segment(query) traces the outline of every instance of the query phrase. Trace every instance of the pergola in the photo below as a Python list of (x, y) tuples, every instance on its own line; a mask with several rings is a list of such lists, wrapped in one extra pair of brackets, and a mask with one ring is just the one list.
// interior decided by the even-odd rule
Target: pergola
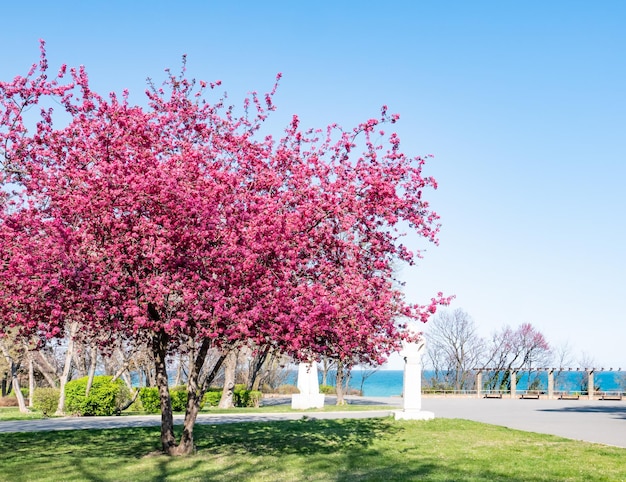
[[(554, 391), (554, 377), (556, 371), (558, 373), (568, 371), (586, 372), (588, 379), (588, 388), (586, 396), (589, 400), (595, 399), (594, 380), (594, 373), (608, 371), (621, 371), (621, 367), (616, 370), (612, 368), (568, 368), (545, 367), (541, 368), (534, 368), (533, 371), (543, 371), (547, 372), (548, 378), (548, 384), (547, 399), (557, 398), (562, 399), (578, 399), (580, 395), (567, 394), (563, 392), (559, 393)], [(476, 389), (478, 398), (502, 398), (502, 391), (482, 390), (483, 372), (503, 371), (499, 369), (487, 367), (480, 368), (475, 368), (476, 374)], [(517, 374), (521, 371), (526, 371), (523, 367), (515, 368), (509, 370), (510, 378), (510, 398), (517, 398)], [(539, 398), (540, 395), (538, 391), (524, 391), (519, 393), (521, 398)], [(622, 399), (622, 392), (615, 394), (603, 392), (600, 399)]]

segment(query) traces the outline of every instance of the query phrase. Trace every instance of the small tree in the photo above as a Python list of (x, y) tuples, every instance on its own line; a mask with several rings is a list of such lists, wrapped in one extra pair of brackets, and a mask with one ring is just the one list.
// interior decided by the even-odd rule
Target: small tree
[(441, 311), (432, 319), (425, 334), (427, 342), (427, 354), (435, 372), (435, 380), (431, 381), (446, 386), (451, 387), (458, 391), (472, 388), (474, 381), (473, 372), (475, 368), (482, 366), (485, 355), (485, 342), (478, 334), (476, 326), (473, 320), (466, 312), (459, 308), (453, 311)]
[(379, 371), (381, 367), (380, 365), (365, 365), (361, 366), (359, 371), (360, 381), (359, 390), (361, 395), (365, 394), (364, 393), (364, 385), (367, 379), (369, 378)]
[(547, 366), (551, 357), (550, 347), (542, 333), (528, 323), (524, 323), (514, 330), (509, 327), (505, 327), (493, 335), (489, 355), (485, 365), (493, 368), (492, 376), (487, 381), (487, 386), (491, 389), (509, 390), (511, 386), (511, 370), (525, 370), (532, 373), (532, 368), (540, 365)]

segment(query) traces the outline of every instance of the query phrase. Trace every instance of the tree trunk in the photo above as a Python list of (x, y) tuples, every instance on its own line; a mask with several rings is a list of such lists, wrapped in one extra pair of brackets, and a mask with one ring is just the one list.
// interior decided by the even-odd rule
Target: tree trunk
[(173, 386), (179, 386), (181, 383), (182, 362), (182, 355), (180, 355), (179, 358), (177, 366), (175, 378)]
[[(199, 378), (211, 344), (211, 340), (206, 337), (203, 341), (193, 363), (190, 363), (190, 372), (188, 376), (187, 387), (188, 401), (183, 426), (183, 430), (180, 441), (177, 447), (171, 451), (170, 455), (188, 455), (192, 454), (195, 448), (194, 446), (193, 431), (199, 410), (199, 406), (206, 390), (217, 374), (227, 355), (225, 354), (220, 355), (213, 368), (203, 381)], [(190, 354), (190, 361), (193, 360), (192, 351)]]
[(326, 386), (328, 383), (327, 376), (328, 378), (328, 373), (332, 364), (327, 357), (323, 357), (322, 360), (322, 380), (321, 384)]
[(34, 364), (36, 369), (43, 375), (45, 379), (52, 388), (57, 387), (57, 373), (55, 368), (45, 356), (41, 351), (37, 351), (33, 357)]
[(6, 360), (9, 367), (9, 374), (11, 378), (12, 382), (13, 392), (14, 390), (18, 403), (20, 413), (28, 413), (29, 411), (26, 406), (24, 398), (20, 388), (17, 372), (19, 367), (15, 362), (8, 349), (4, 343), (0, 342), (0, 348), (1, 348)]
[(257, 352), (253, 357), (250, 363), (250, 367), (247, 385), (247, 390), (257, 390), (259, 383), (259, 375), (262, 368), (268, 356), (269, 352), (269, 348), (264, 348), (262, 352)]
[(172, 455), (176, 446), (174, 432), (173, 414), (168, 384), (168, 379), (166, 363), (167, 348), (169, 341), (168, 335), (163, 331), (159, 331), (154, 334), (153, 339), (153, 350), (155, 365), (156, 379), (156, 383), (159, 392), (161, 409), (161, 439), (162, 449), (165, 454)]
[(88, 377), (85, 396), (88, 396), (93, 383), (94, 378), (97, 365), (97, 348), (95, 343), (91, 345), (91, 352), (90, 363), (88, 373)]
[(233, 408), (233, 391), (235, 383), (235, 376), (237, 361), (237, 351), (231, 351), (227, 356), (224, 363), (225, 367), (224, 372), (224, 386), (218, 408)]
[(343, 364), (341, 361), (337, 361), (336, 385), (336, 394), (337, 398), (336, 405), (344, 405), (345, 403), (344, 397), (343, 382)]
[(74, 337), (78, 328), (78, 324), (74, 322), (70, 326), (70, 331), (63, 372), (62, 376), (60, 378), (60, 392), (58, 406), (55, 415), (64, 415), (65, 393), (65, 386), (68, 380), (73, 357), (74, 345)]
[(31, 352), (27, 352), (28, 361), (29, 383), (29, 398), (28, 404), (29, 408), (33, 408), (33, 397), (35, 388), (34, 365)]

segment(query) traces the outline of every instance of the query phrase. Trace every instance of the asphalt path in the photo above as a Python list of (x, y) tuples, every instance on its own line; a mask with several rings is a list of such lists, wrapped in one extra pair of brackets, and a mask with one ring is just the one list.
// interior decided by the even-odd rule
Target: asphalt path
[(626, 448), (626, 401), (577, 400), (494, 399), (430, 398), (423, 398), (422, 409), (434, 412), (436, 417), (466, 419), (525, 431), (556, 435), (566, 438), (610, 445)]
[[(626, 401), (552, 400), (542, 400), (457, 398), (437, 398), (423, 397), (421, 409), (433, 412), (437, 418), (455, 418), (471, 420), (526, 431), (556, 435), (567, 438), (626, 448)], [(205, 424), (232, 423), (246, 421), (298, 420), (304, 416), (319, 419), (384, 417), (401, 408), (402, 399), (397, 397), (383, 398), (347, 397), (352, 405), (382, 405), (383, 409), (345, 412), (303, 412), (227, 414), (200, 414), (196, 423)], [(160, 424), (160, 416), (91, 417), (68, 417), (36, 420), (0, 421), (0, 432), (15, 432), (38, 431), (155, 426)], [(288, 405), (289, 399), (269, 399), (265, 404)], [(327, 406), (334, 403), (333, 397), (327, 397)], [(182, 416), (175, 416), (175, 423), (182, 423)]]

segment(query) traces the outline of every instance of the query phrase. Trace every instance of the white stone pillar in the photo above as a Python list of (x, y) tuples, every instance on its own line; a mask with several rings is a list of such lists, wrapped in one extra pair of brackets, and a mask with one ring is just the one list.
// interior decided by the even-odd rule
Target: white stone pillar
[(395, 411), (395, 419), (425, 420), (434, 418), (434, 413), (421, 410), (421, 397), (422, 357), (425, 347), (425, 342), (422, 340), (416, 343), (403, 343), (403, 348), (400, 353), (403, 357), (405, 361), (403, 384), (403, 411)]
[(317, 365), (314, 361), (313, 363), (299, 363), (298, 372), (297, 387), (301, 393), (292, 395), (292, 409), (324, 408), (324, 403), (325, 395), (319, 393), (319, 383), (318, 376)]

